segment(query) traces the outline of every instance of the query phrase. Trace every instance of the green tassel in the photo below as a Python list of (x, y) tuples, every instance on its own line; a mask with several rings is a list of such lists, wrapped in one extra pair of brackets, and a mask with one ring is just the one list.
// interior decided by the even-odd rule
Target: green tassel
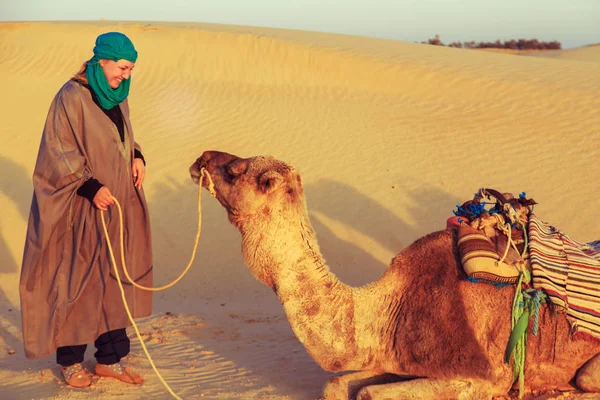
[(525, 310), (520, 316), (512, 331), (506, 348), (505, 355), (505, 362), (508, 363), (510, 362), (510, 357), (518, 342), (522, 339), (526, 332), (528, 327), (530, 312), (529, 310)]
[(515, 292), (515, 296), (513, 302), (511, 325), (512, 330), (505, 352), (505, 362), (509, 363), (512, 354), (514, 358), (514, 364), (513, 368), (515, 380), (519, 379), (519, 398), (522, 397), (524, 390), (524, 369), (527, 331), (529, 319), (531, 312), (529, 307), (525, 307), (524, 297), (521, 287), (524, 280), (528, 280), (528, 276), (522, 272), (519, 277)]

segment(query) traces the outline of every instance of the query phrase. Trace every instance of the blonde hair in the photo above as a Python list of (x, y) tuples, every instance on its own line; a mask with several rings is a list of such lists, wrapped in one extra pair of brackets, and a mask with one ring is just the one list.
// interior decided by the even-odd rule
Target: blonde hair
[(79, 83), (87, 85), (89, 84), (86, 76), (86, 72), (88, 64), (89, 61), (85, 61), (79, 70), (71, 79)]

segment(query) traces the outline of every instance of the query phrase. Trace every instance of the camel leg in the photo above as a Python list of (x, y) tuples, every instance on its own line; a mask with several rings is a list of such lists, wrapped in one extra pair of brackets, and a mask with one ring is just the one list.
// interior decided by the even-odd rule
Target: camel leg
[(476, 400), (490, 399), (500, 391), (492, 382), (476, 380), (442, 379), (435, 379), (421, 378), (403, 382), (369, 386), (360, 389), (357, 396), (357, 400), (393, 400), (408, 399), (412, 400), (425, 399), (448, 400)]
[(576, 378), (576, 384), (578, 388), (586, 392), (600, 392), (600, 354), (598, 354), (589, 360), (581, 367), (577, 373)]
[(372, 385), (384, 384), (411, 379), (413, 377), (405, 377), (388, 373), (384, 374), (370, 371), (360, 371), (362, 372), (351, 373), (334, 377), (328, 380), (323, 391), (323, 400), (355, 400), (358, 392), (362, 387)]

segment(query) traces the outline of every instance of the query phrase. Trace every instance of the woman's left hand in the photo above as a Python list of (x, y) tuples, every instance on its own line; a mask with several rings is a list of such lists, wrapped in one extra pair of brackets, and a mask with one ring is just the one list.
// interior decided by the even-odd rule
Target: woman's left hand
[(134, 186), (139, 189), (142, 185), (145, 178), (145, 166), (143, 161), (139, 158), (134, 158), (132, 166), (132, 171), (134, 183)]

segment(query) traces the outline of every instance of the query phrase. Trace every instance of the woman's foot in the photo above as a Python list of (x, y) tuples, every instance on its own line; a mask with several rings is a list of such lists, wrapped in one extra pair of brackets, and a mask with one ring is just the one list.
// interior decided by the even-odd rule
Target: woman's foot
[(112, 364), (96, 364), (95, 371), (96, 375), (106, 377), (110, 377), (115, 378), (125, 383), (134, 384), (139, 384), (143, 383), (144, 379), (138, 374), (130, 369), (125, 367), (119, 362)]
[(61, 365), (61, 372), (65, 380), (68, 385), (77, 388), (81, 388), (88, 387), (92, 382), (91, 375), (80, 363), (76, 363), (72, 365), (67, 367)]

